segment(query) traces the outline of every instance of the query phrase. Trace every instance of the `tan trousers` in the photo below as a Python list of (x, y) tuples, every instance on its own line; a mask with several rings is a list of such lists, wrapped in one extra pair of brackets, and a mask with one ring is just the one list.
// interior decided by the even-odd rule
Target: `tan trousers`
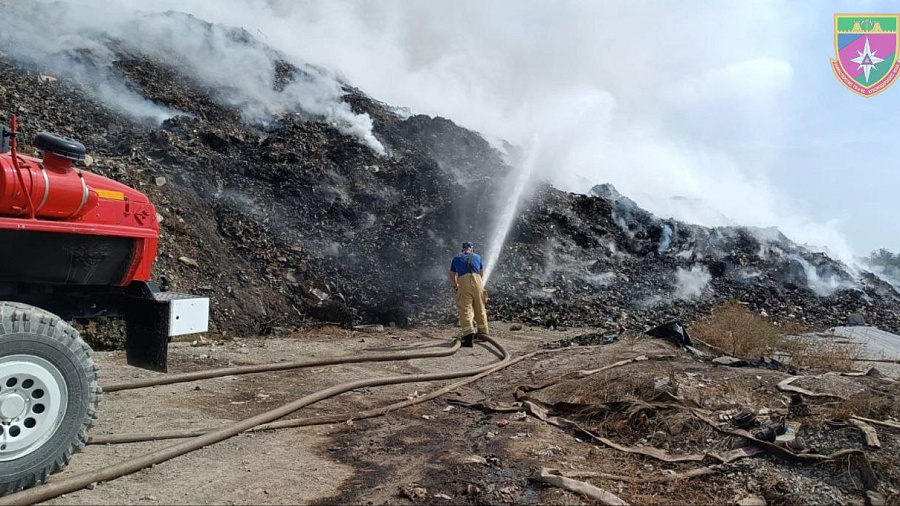
[(463, 336), (474, 333), (477, 329), (477, 333), (488, 334), (487, 316), (485, 304), (486, 300), (486, 294), (484, 290), (482, 277), (478, 274), (468, 274), (458, 278), (458, 298), (457, 302), (459, 321)]

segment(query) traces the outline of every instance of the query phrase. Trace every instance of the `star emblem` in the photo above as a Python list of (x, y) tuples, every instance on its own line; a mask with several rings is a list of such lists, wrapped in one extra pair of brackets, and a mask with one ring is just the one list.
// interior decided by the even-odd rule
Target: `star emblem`
[(850, 60), (851, 61), (858, 64), (860, 66), (856, 70), (863, 69), (865, 76), (866, 83), (868, 84), (871, 69), (877, 70), (875, 65), (883, 61), (883, 59), (876, 56), (877, 50), (871, 52), (868, 37), (866, 37), (864, 49), (862, 52), (858, 51), (857, 52), (859, 56)]

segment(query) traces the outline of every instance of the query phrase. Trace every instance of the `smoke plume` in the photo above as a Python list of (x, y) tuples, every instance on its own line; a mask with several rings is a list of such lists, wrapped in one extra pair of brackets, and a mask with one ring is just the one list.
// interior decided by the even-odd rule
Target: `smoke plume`
[[(529, 0), (378, 1), (204, 0), (72, 0), (70, 13), (52, 22), (33, 20), (41, 29), (18, 30), (40, 40), (50, 24), (62, 33), (51, 44), (93, 33), (116, 37), (165, 59), (178, 59), (222, 92), (222, 99), (242, 108), (250, 120), (295, 107), (335, 122), (346, 133), (355, 135), (380, 152), (368, 117), (353, 114), (341, 101), (338, 75), (378, 99), (422, 114), (443, 115), (490, 138), (526, 147), (536, 135), (543, 141), (534, 157), (534, 179), (547, 179), (561, 189), (585, 193), (595, 184), (609, 182), (660, 218), (672, 217), (704, 225), (778, 226), (788, 236), (851, 263), (853, 254), (834, 222), (817, 222), (771, 180), (779, 160), (793, 148), (782, 140), (795, 129), (796, 105), (791, 92), (797, 85), (796, 61), (785, 53), (803, 33), (804, 6), (787, 6), (776, 1), (674, 4), (647, 0), (622, 4), (575, 0), (548, 3)], [(236, 46), (224, 31), (204, 29), (182, 17), (159, 15), (171, 10), (189, 13), (203, 20), (241, 28), (303, 68), (311, 77), (278, 94), (271, 90), (273, 56), (252, 46)], [(31, 40), (27, 43), (35, 59), (60, 50)], [(172, 111), (146, 111), (139, 114), (162, 117)], [(308, 61), (327, 70), (300, 64)]]
[(373, 136), (371, 117), (354, 113), (348, 104), (342, 101), (343, 85), (335, 74), (282, 53), (259, 41), (254, 34), (232, 26), (213, 24), (178, 10), (154, 12), (151, 4), (93, 0), (79, 0), (66, 3), (21, 2), (10, 6), (4, 4), (4, 19), (17, 29), (0, 32), (0, 48), (21, 62), (45, 71), (61, 74), (78, 82), (112, 109), (136, 119), (158, 123), (181, 112), (154, 103), (129, 90), (127, 80), (114, 69), (114, 63), (123, 53), (152, 58), (177, 68), (190, 79), (209, 89), (220, 103), (238, 109), (247, 122), (263, 123), (284, 112), (300, 112), (311, 118), (332, 122), (342, 133), (354, 136), (380, 154), (385, 154), (384, 146)]
[(695, 265), (688, 270), (678, 267), (674, 276), (676, 280), (674, 297), (680, 299), (691, 299), (700, 297), (711, 280), (711, 275), (706, 267)]

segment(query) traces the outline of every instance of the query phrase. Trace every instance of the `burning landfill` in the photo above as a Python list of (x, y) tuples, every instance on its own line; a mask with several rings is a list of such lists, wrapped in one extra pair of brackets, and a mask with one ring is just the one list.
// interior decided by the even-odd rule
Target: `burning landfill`
[[(255, 86), (266, 82), (271, 89), (249, 93), (200, 72), (199, 61), (164, 60), (167, 49), (102, 33), (53, 55), (51, 68), (62, 75), (50, 77), (38, 56), (4, 48), (2, 110), (21, 113), (23, 132), (54, 131), (83, 141), (94, 160), (88, 169), (145, 190), (157, 205), (162, 222), (161, 258), (155, 269), (179, 289), (200, 291), (212, 296), (215, 332), (259, 335), (298, 327), (310, 319), (345, 324), (359, 323), (405, 324), (450, 321), (452, 305), (446, 287), (446, 258), (465, 237), (487, 245), (492, 229), (475, 229), (473, 223), (492, 224), (503, 209), (495, 209), (514, 188), (506, 156), (478, 135), (442, 118), (408, 115), (335, 81), (322, 70), (289, 62), (246, 32), (210, 24), (173, 12), (144, 16), (144, 25), (164, 27), (168, 21), (202, 39), (223, 40), (257, 58)], [(814, 326), (842, 324), (848, 315), (865, 310), (870, 323), (897, 329), (899, 296), (886, 282), (796, 245), (775, 229), (706, 228), (654, 217), (609, 185), (598, 185), (587, 195), (570, 194), (543, 184), (520, 205), (490, 283), (493, 318), (556, 327), (601, 323), (612, 317), (633, 330), (675, 316), (688, 321), (724, 300), (739, 299), (761, 314)], [(330, 86), (337, 107), (309, 105), (292, 95)], [(156, 111), (152, 116), (120, 113), (124, 98)], [(77, 81), (81, 74), (95, 72), (122, 89), (118, 95), (107, 82)], [(371, 123), (371, 134), (358, 132), (351, 123)], [(391, 269), (371, 269), (374, 261)]]
[[(771, 321), (820, 328), (843, 325), (851, 314), (863, 313), (868, 324), (886, 329), (900, 329), (900, 294), (879, 278), (796, 244), (775, 229), (699, 226), (654, 216), (608, 184), (599, 184), (586, 194), (567, 193), (540, 182), (530, 191), (518, 190), (514, 163), (527, 148), (499, 147), (444, 118), (415, 115), (376, 100), (320, 68), (291, 60), (246, 31), (207, 23), (188, 14), (143, 14), (141, 38), (127, 37), (128, 24), (104, 32), (97, 26), (66, 38), (66, 47), (47, 47), (21, 33), (0, 35), (0, 113), (18, 114), (26, 142), (38, 131), (51, 131), (82, 141), (87, 148), (86, 169), (146, 192), (158, 210), (161, 240), (154, 278), (165, 277), (174, 288), (211, 297), (210, 332), (225, 337), (286, 334), (323, 323), (410, 326), (435, 326), (456, 321), (452, 293), (447, 286), (447, 263), (461, 241), (471, 239), (479, 246), (501, 242), (495, 265), (488, 265), (491, 319), (560, 331), (580, 327), (640, 332), (676, 318), (690, 325), (731, 299)], [(712, 423), (698, 408), (709, 406), (689, 390), (699, 377), (714, 383), (722, 368), (687, 373), (676, 358), (664, 363), (665, 384), (631, 385), (648, 391), (630, 404), (583, 398), (579, 403), (554, 403), (550, 396), (518, 392), (517, 408), (584, 436), (588, 426), (561, 416), (593, 423), (598, 412), (620, 424), (648, 423), (672, 436), (677, 429), (657, 427), (650, 414), (672, 409), (686, 432)], [(735, 426), (729, 437), (773, 441), (774, 408), (730, 413)], [(245, 79), (231, 82), (232, 72), (212, 74), (203, 67), (220, 55), (204, 51), (203, 41), (217, 41), (243, 63)], [(52, 25), (54, 16), (66, 16), (45, 4), (3, 2), (14, 15)], [(609, 337), (601, 330), (592, 337), (571, 337), (565, 344), (600, 344)], [(177, 41), (160, 36), (174, 24), (188, 36)], [(717, 454), (710, 457), (720, 463), (736, 456)], [(797, 405), (809, 396), (795, 391)], [(671, 451), (697, 451), (692, 444)], [(680, 392), (668, 378), (684, 385)], [(510, 224), (496, 223), (509, 214)], [(569, 391), (553, 398), (572, 398)]]

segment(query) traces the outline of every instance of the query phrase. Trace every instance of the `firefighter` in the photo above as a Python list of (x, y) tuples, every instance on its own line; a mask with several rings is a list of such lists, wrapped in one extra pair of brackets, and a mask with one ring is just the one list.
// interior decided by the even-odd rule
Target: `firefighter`
[(487, 298), (483, 283), (484, 266), (480, 255), (474, 252), (474, 246), (472, 242), (463, 242), (462, 251), (452, 259), (450, 271), (450, 280), (451, 284), (457, 292), (457, 307), (462, 336), (462, 346), (472, 347), (476, 332), (482, 335), (488, 335), (487, 315), (485, 305)]

